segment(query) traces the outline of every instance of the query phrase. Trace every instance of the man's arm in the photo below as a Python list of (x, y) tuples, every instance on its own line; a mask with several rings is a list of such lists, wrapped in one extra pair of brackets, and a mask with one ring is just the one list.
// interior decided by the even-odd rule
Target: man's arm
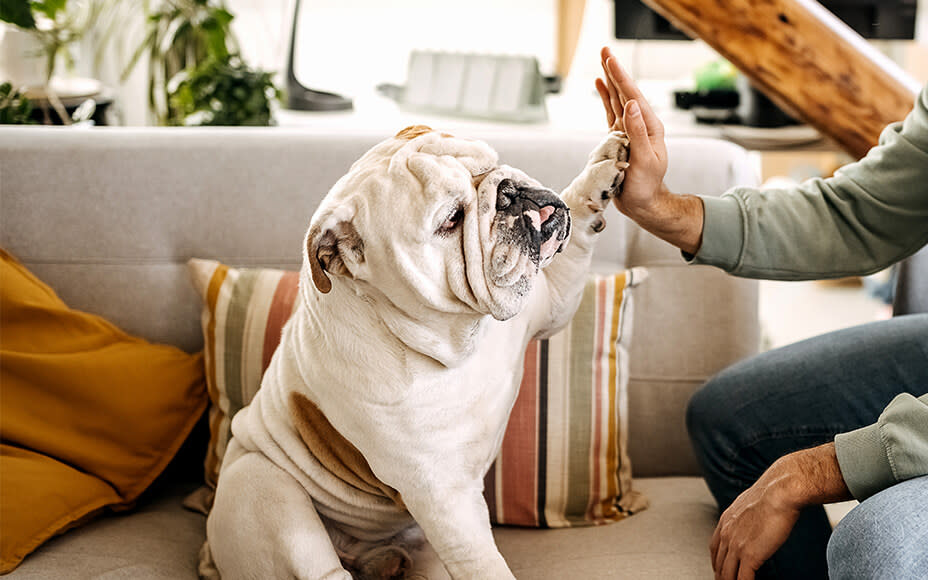
[(661, 186), (668, 162), (662, 125), (629, 75), (618, 64), (607, 48), (602, 53), (606, 81), (597, 79), (597, 87), (607, 111), (607, 121), (625, 129), (630, 139), (630, 163), (621, 195), (614, 200), (618, 209), (645, 229), (695, 256), (694, 263), (714, 265), (739, 276), (773, 279), (813, 279), (873, 273), (915, 252), (928, 241), (928, 86), (922, 91), (911, 114), (901, 123), (892, 125), (883, 132), (880, 142), (864, 159), (841, 168), (833, 178), (809, 180), (798, 187), (763, 191), (751, 188), (736, 188), (720, 197), (676, 196)]
[(772, 464), (751, 488), (745, 491), (723, 512), (710, 544), (713, 567), (719, 579), (753, 578), (754, 573), (785, 542), (804, 507), (853, 499), (864, 500), (873, 494), (907, 479), (928, 475), (928, 393), (918, 398), (904, 394), (896, 397), (884, 410), (877, 423), (836, 437), (835, 442), (786, 455)]
[(856, 499), (862, 500), (884, 489), (907, 479), (928, 475), (928, 394), (917, 397), (902, 393), (888, 405), (874, 424), (851, 432), (838, 435), (835, 440), (836, 455), (845, 481)]

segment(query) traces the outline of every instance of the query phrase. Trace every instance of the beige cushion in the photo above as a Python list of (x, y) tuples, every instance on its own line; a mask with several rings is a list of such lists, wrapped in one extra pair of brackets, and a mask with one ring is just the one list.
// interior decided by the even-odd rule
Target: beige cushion
[(647, 510), (617, 523), (599, 527), (540, 530), (512, 528), (496, 528), (495, 535), (498, 545), (517, 578), (534, 580), (593, 579), (601, 580), (613, 578), (650, 580), (659, 578), (688, 579), (713, 579), (708, 549), (709, 542), (717, 517), (715, 503), (702, 479), (690, 477), (635, 479), (636, 488), (649, 497), (651, 504)]
[(2, 578), (20, 580), (85, 580), (89, 579), (122, 580), (195, 580), (198, 551), (205, 538), (205, 518), (201, 515), (185, 509), (181, 506), (182, 499), (196, 486), (189, 485), (164, 490), (154, 499), (143, 497), (136, 511), (126, 515), (113, 515), (95, 520), (77, 531), (60, 536), (49, 541), (32, 554), (15, 570)]
[[(682, 580), (712, 578), (707, 546), (717, 517), (715, 505), (703, 481), (697, 478), (635, 479), (636, 487), (650, 497), (651, 507), (635, 516), (613, 524), (595, 527), (553, 529), (497, 528), (495, 532), (498, 544), (517, 577), (526, 580), (564, 579), (599, 580), (612, 578), (635, 579), (673, 578)], [(190, 488), (177, 487), (154, 502), (143, 502), (133, 515), (107, 517), (88, 524), (78, 533), (67, 534), (48, 542), (5, 579), (34, 579), (83, 580), (90, 578), (145, 580), (154, 579), (175, 580), (196, 579), (197, 552), (205, 537), (205, 517), (181, 507), (181, 502)]]

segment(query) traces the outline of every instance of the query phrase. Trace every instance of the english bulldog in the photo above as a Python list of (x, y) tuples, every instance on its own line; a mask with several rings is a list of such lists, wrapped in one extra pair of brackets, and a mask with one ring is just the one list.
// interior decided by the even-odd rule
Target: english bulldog
[(458, 138), (415, 125), (370, 149), (331, 189), (311, 219), (304, 242), (297, 304), (254, 400), (233, 418), (231, 441), (223, 461), (201, 557), (200, 575), (227, 579), (332, 579), (445, 578), (481, 580), (514, 578), (494, 542), (483, 492), (484, 476), (498, 452), (521, 379), (523, 354), (529, 340), (552, 334), (568, 322), (579, 304), (596, 234), (604, 228), (603, 211), (617, 193), (627, 166), (627, 138), (613, 131), (594, 149), (580, 175), (559, 195), (517, 169), (499, 164), (496, 152), (483, 142)]

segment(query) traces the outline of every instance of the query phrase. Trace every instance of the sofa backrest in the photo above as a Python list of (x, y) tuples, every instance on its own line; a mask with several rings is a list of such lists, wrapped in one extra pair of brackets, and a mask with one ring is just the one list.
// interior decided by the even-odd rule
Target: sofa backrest
[[(318, 130), (216, 128), (206, 129), (104, 128), (89, 129), (33, 128), (0, 128), (0, 244), (56, 290), (68, 305), (102, 315), (130, 333), (192, 351), (201, 348), (200, 302), (189, 281), (184, 263), (191, 257), (206, 257), (241, 266), (299, 267), (303, 236), (313, 211), (328, 189), (366, 149), (389, 135)], [(653, 237), (610, 208), (607, 229), (596, 250), (594, 267), (601, 270), (640, 265), (650, 267), (651, 277), (636, 295), (629, 401), (630, 451), (637, 475), (697, 474), (683, 424), (683, 411), (690, 393), (715, 371), (755, 351), (758, 343), (756, 283), (731, 277), (708, 267), (685, 266), (678, 251)], [(498, 150), (502, 162), (519, 168), (555, 190), (565, 187), (582, 167), (600, 136), (515, 130), (467, 136), (484, 139)], [(673, 190), (716, 195), (735, 185), (756, 183), (755, 173), (744, 150), (721, 141), (683, 139), (669, 142), (671, 166), (666, 182)]]

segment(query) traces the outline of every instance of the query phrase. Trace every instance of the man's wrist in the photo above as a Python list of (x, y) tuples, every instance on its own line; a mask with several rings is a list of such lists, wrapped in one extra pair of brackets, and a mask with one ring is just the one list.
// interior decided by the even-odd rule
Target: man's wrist
[(647, 206), (630, 207), (627, 215), (644, 229), (690, 254), (696, 254), (701, 244), (704, 219), (704, 209), (702, 201), (698, 196), (672, 193), (662, 184), (652, 197)]
[(797, 509), (852, 499), (851, 495), (841, 473), (836, 457), (834, 443), (827, 444), (792, 453), (777, 460), (769, 469), (774, 497), (784, 505)]

